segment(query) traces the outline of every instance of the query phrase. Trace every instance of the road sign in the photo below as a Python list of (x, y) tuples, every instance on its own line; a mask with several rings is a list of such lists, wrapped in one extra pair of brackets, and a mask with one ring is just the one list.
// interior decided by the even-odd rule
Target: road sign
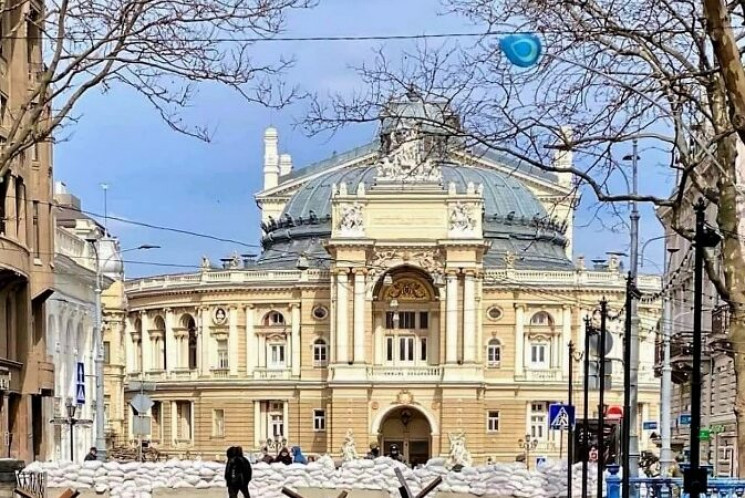
[(547, 463), (547, 457), (545, 456), (537, 456), (536, 459), (536, 467), (539, 467)]
[(571, 405), (557, 403), (549, 405), (549, 420), (551, 429), (560, 430), (567, 429), (571, 426), (573, 427), (575, 423), (575, 407)]
[(699, 439), (702, 441), (709, 441), (711, 437), (711, 433), (709, 429), (707, 428), (701, 428), (699, 432)]
[(690, 426), (691, 422), (691, 415), (689, 414), (680, 414), (679, 417), (678, 421), (679, 425), (684, 426)]
[(151, 434), (151, 417), (138, 415), (133, 417), (133, 435), (138, 436), (145, 436)]
[(85, 370), (83, 362), (77, 362), (76, 377), (76, 404), (81, 405), (85, 404)]
[(85, 385), (83, 384), (77, 384), (76, 389), (76, 404), (79, 405), (84, 405), (85, 403)]
[(644, 421), (643, 424), (643, 430), (656, 430), (658, 429), (658, 425), (657, 421)]
[(144, 394), (137, 394), (131, 399), (129, 404), (136, 410), (138, 414), (142, 414), (147, 412), (153, 405), (154, 403), (150, 397)]

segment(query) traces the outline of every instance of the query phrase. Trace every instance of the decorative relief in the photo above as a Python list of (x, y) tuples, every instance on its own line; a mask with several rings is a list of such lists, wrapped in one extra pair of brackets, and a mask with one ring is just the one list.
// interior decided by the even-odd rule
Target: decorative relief
[(476, 219), (473, 214), (473, 207), (459, 202), (451, 207), (449, 218), (451, 231), (465, 233), (472, 232), (476, 227)]
[(422, 283), (417, 280), (408, 278), (402, 278), (394, 282), (391, 286), (387, 288), (384, 294), (384, 300), (388, 301), (394, 299), (401, 301), (429, 301), (431, 298), (429, 291)]
[(421, 133), (418, 127), (406, 127), (400, 124), (397, 129), (385, 137), (384, 149), (389, 152), (378, 161), (376, 179), (383, 182), (412, 183), (440, 183), (442, 179), (442, 172), (439, 164), (433, 162), (427, 153)]
[(400, 391), (397, 396), (397, 402), (398, 404), (409, 405), (413, 403), (413, 397), (409, 391), (406, 390)]
[(455, 467), (467, 467), (472, 465), (472, 458), (470, 453), (466, 447), (466, 437), (465, 432), (461, 430), (459, 433), (448, 435), (450, 443), (450, 449), (446, 465), (447, 468), (451, 469)]
[(362, 205), (355, 203), (356, 204), (346, 205), (341, 207), (340, 212), (339, 221), (337, 226), (342, 236), (360, 236), (364, 234), (363, 213), (363, 209)]
[(514, 252), (510, 251), (507, 251), (504, 256), (504, 261), (507, 269), (514, 269), (517, 258)]
[(212, 319), (214, 324), (219, 325), (226, 325), (228, 318), (227, 312), (224, 307), (219, 307), (214, 310)]

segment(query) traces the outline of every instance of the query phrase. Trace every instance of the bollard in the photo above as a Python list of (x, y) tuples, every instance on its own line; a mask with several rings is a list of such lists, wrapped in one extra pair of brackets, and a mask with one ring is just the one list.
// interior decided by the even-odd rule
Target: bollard
[(621, 488), (621, 479), (618, 475), (619, 469), (619, 465), (608, 465), (606, 468), (609, 474), (606, 480), (606, 492), (607, 498), (620, 498)]

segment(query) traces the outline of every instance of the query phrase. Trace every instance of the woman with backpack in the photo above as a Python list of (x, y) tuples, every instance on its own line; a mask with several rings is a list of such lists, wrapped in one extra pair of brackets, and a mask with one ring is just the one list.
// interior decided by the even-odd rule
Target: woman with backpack
[(243, 496), (243, 498), (250, 498), (248, 487), (252, 477), (252, 471), (250, 463), (243, 454), (242, 448), (233, 446), (227, 450), (227, 462), (225, 472), (225, 479), (228, 490), (229, 498), (237, 498), (239, 491)]

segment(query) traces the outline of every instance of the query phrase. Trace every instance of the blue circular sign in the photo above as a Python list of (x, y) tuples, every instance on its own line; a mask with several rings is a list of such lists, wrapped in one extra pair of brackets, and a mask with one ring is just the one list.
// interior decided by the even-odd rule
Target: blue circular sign
[(540, 40), (535, 34), (514, 34), (501, 39), (499, 43), (500, 48), (510, 62), (514, 65), (525, 68), (535, 65), (538, 61), (542, 53), (542, 45)]

